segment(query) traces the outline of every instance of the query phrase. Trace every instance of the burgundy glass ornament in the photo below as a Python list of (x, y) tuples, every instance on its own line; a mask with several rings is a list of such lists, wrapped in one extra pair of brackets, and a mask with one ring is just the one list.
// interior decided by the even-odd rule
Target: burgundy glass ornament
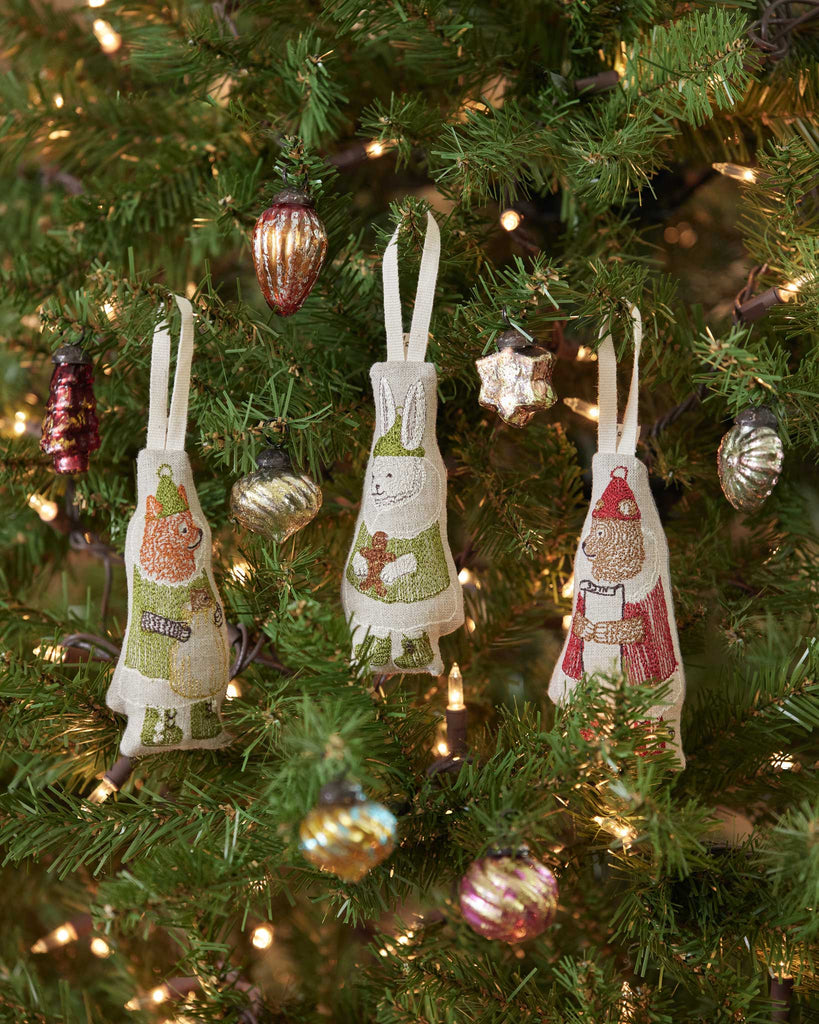
[(52, 357), (55, 367), (50, 384), (50, 390), (40, 445), (42, 451), (52, 456), (55, 471), (60, 474), (84, 473), (88, 470), (89, 454), (100, 446), (95, 397), (93, 391), (93, 370), (90, 358), (79, 345), (67, 344), (58, 349)]
[(507, 851), (493, 852), (471, 864), (460, 883), (460, 904), (465, 919), (472, 929), (485, 938), (511, 943), (516, 943), (539, 936), (550, 924), (556, 911), (558, 892), (556, 879), (550, 869), (530, 855), (527, 849), (523, 848), (515, 853)]
[(300, 309), (313, 287), (326, 257), (327, 235), (323, 224), (315, 211), (311, 197), (304, 190), (287, 188), (275, 196), (271, 205), (257, 220), (253, 235), (253, 260), (260, 287), (269, 307), (283, 316), (290, 316)]

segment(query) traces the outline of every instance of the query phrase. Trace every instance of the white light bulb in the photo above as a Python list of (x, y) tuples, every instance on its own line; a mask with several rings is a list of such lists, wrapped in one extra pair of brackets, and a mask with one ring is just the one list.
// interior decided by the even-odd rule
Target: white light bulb
[(517, 229), (521, 223), (523, 218), (519, 212), (511, 208), (503, 211), (500, 216), (500, 223), (504, 230), (511, 232)]
[(274, 932), (272, 926), (266, 924), (255, 927), (251, 933), (251, 942), (254, 947), (261, 950), (267, 949), (272, 945), (274, 937)]
[(122, 37), (113, 28), (110, 23), (102, 19), (96, 19), (93, 23), (93, 31), (99, 43), (101, 48), (107, 55), (116, 52), (120, 47), (122, 43)]

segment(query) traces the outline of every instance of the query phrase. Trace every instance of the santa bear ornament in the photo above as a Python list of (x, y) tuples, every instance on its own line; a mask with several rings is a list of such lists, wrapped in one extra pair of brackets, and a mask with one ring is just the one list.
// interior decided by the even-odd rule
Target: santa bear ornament
[(601, 344), (598, 353), (599, 383), (598, 452), (593, 456), (591, 506), (586, 518), (574, 565), (575, 588), (571, 627), (549, 685), (549, 695), (555, 703), (565, 702), (583, 676), (624, 674), (634, 684), (666, 684), (667, 694), (650, 712), (652, 718), (662, 720), (672, 731), (676, 753), (684, 766), (679, 724), (685, 685), (670, 588), (668, 547), (649, 486), (646, 466), (635, 457), (637, 435), (639, 360), (642, 326), (639, 310), (632, 306), (635, 351), (631, 386), (621, 432), (617, 424), (616, 359), (610, 334)]
[(224, 745), (230, 738), (221, 725), (220, 710), (229, 679), (229, 648), (225, 618), (211, 568), (211, 534), (197, 497), (184, 445), (193, 343), (193, 317), (190, 302), (176, 296), (182, 319), (172, 400), (167, 412), (170, 342), (167, 324), (158, 326), (153, 339), (147, 445), (137, 456), (137, 506), (126, 533), (125, 558), (129, 597), (128, 621), (121, 654), (105, 701), (112, 710), (129, 716), (121, 746), (122, 754), (133, 756), (177, 748), (211, 748)]
[(388, 361), (372, 365), (371, 377), (376, 404), (376, 424), (360, 511), (342, 583), (342, 599), (353, 635), (353, 660), (366, 661), (372, 671), (440, 674), (443, 670), (438, 641), (464, 622), (462, 593), (447, 539), (446, 512), (446, 472), (436, 440), (437, 380), (435, 369), (425, 358), (440, 249), (440, 236), (436, 220), (428, 213), (427, 230), (410, 333), (404, 341), (399, 291), (397, 229), (385, 252), (383, 263), (384, 300)]

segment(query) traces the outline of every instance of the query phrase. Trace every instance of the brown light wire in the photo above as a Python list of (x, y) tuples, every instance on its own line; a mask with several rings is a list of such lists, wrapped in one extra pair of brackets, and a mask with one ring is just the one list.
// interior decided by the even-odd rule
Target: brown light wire
[[(747, 29), (747, 37), (773, 61), (778, 61), (788, 56), (792, 42), (792, 36), (796, 29), (809, 22), (819, 18), (819, 0), (803, 0), (797, 5), (791, 0), (774, 0), (765, 7), (761, 17)], [(798, 6), (803, 12), (795, 16), (792, 9)]]

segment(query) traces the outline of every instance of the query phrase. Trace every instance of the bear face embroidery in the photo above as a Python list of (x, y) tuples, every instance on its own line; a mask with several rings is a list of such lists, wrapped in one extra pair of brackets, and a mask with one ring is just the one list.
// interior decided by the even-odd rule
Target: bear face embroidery
[(588, 536), (581, 544), (583, 552), (592, 563), (592, 575), (596, 580), (611, 583), (619, 583), (633, 578), (639, 574), (645, 561), (645, 551), (640, 520), (627, 521), (611, 519), (594, 519)]
[(204, 533), (194, 522), (188, 503), (184, 485), (177, 488), (177, 502), (182, 506), (180, 511), (168, 513), (162, 503), (154, 495), (149, 495), (146, 502), (145, 528), (140, 551), (140, 565), (151, 578), (159, 582), (180, 583), (190, 579), (196, 571), (195, 551), (201, 544)]

